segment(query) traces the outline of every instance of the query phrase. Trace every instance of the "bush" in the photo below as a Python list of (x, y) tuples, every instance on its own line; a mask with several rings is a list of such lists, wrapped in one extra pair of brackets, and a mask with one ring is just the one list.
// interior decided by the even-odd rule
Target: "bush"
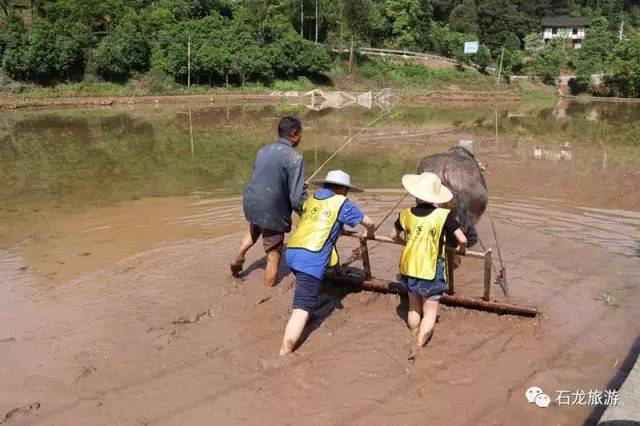
[(365, 78), (372, 78), (381, 73), (380, 66), (372, 62), (367, 61), (367, 62), (357, 66), (357, 73), (361, 76)]
[(20, 82), (14, 81), (4, 74), (0, 72), (0, 92), (12, 94), (18, 94), (22, 92), (29, 86)]
[(272, 89), (276, 91), (307, 91), (311, 90), (315, 87), (310, 80), (305, 77), (301, 77), (296, 80), (286, 80), (288, 81), (278, 80), (273, 83)]

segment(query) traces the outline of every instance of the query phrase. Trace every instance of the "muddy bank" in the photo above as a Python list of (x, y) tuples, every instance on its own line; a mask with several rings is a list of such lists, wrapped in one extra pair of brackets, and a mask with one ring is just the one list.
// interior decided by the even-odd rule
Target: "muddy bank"
[[(223, 94), (213, 93), (212, 94), (194, 95), (110, 97), (71, 97), (18, 99), (11, 97), (0, 97), (0, 109), (8, 109), (68, 107), (98, 107), (144, 105), (206, 104), (215, 105), (225, 105), (243, 103), (257, 103), (272, 104), (280, 101), (284, 103), (293, 101), (300, 103), (309, 97), (276, 97), (269, 94), (253, 93), (242, 94), (236, 93)], [(493, 102), (504, 103), (517, 103), (521, 101), (521, 96), (515, 91), (428, 91), (407, 93), (397, 92), (397, 100), (407, 105), (422, 105), (437, 101), (441, 101), (449, 103), (478, 104)]]
[(143, 105), (154, 104), (164, 105), (179, 104), (201, 104), (212, 103), (226, 105), (246, 102), (257, 103), (273, 103), (275, 98), (267, 94), (226, 94), (192, 95), (158, 96), (104, 97), (83, 97), (16, 99), (4, 99), (0, 98), (0, 108), (7, 109), (35, 108), (50, 107), (67, 107), (88, 106), (92, 107), (109, 106)]
[[(457, 308), (442, 308), (434, 339), (415, 362), (406, 361), (411, 338), (405, 324), (406, 300), (390, 295), (350, 292), (327, 283), (306, 340), (294, 356), (282, 360), (276, 355), (292, 297), (292, 275), (283, 267), (279, 286), (269, 290), (261, 285), (264, 262), (259, 250), (251, 251), (246, 276), (240, 280), (231, 279), (225, 269), (241, 234), (160, 243), (59, 283), (46, 282), (34, 269), (21, 270), (25, 264), (36, 265), (39, 255), (4, 251), (2, 257), (3, 285), (0, 314), (0, 377), (0, 415), (24, 406), (38, 409), (20, 411), (30, 424), (71, 424), (82, 418), (84, 424), (241, 424), (246, 423), (277, 424), (292, 422), (331, 424), (437, 424), (578, 425), (590, 416), (589, 406), (553, 406), (545, 411), (527, 403), (523, 392), (534, 383), (553, 396), (556, 390), (603, 388), (616, 373), (638, 331), (627, 325), (633, 321), (640, 306), (637, 260), (498, 220), (497, 227), (510, 277), (511, 301), (537, 306), (544, 314), (536, 320), (500, 316)], [(457, 292), (475, 297), (482, 293), (481, 262), (465, 259), (456, 276)], [(376, 276), (394, 277), (399, 249), (381, 245), (370, 250)], [(382, 194), (356, 200), (379, 218), (397, 198), (396, 194)], [(603, 291), (615, 293), (620, 306), (612, 307), (601, 302)], [(121, 246), (137, 238), (130, 232), (118, 236)], [(227, 216), (226, 224), (241, 226), (240, 214)], [(483, 220), (479, 228), (481, 235), (490, 236), (490, 224)], [(350, 254), (350, 241), (339, 243), (343, 258)], [(186, 220), (207, 222), (202, 212)], [(497, 286), (492, 294), (501, 297)]]

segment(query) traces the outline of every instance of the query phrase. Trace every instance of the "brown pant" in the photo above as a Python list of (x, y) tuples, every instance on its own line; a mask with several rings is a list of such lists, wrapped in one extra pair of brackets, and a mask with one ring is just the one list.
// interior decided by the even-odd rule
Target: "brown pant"
[(260, 227), (254, 224), (250, 223), (250, 232), (252, 240), (255, 241), (262, 235), (263, 246), (266, 253), (273, 251), (282, 251), (284, 244), (284, 233), (282, 232), (275, 231)]

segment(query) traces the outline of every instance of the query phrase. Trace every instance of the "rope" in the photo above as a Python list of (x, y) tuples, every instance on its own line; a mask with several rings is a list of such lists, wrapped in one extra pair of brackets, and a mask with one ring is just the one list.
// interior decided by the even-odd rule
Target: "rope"
[[(505, 296), (509, 296), (508, 292), (508, 288), (506, 276), (506, 272), (501, 255), (500, 245), (492, 216), (489, 210), (487, 208), (487, 213), (489, 217), (492, 227), (493, 236), (496, 243), (497, 252), (500, 264), (500, 271), (498, 271), (492, 259), (491, 263), (493, 271), (496, 276), (496, 280), (502, 289)], [(478, 241), (484, 251), (488, 250), (487, 249), (478, 233)]]
[(488, 216), (490, 220), (492, 228), (494, 239), (496, 243), (497, 252), (499, 259), (501, 270), (505, 270), (503, 263), (500, 247), (499, 240), (498, 240), (494, 222), (490, 211), (488, 211)]
[[(409, 194), (407, 193), (397, 201), (393, 207), (378, 224), (375, 229), (376, 232), (393, 213), (397, 208), (406, 198)], [(356, 260), (360, 258), (359, 249), (354, 249), (352, 254), (345, 262), (341, 264), (341, 267), (345, 267), (348, 266)], [(379, 242), (376, 245), (369, 249), (369, 253), (383, 243)]]
[(389, 112), (385, 112), (377, 118), (369, 123), (348, 140), (333, 153), (325, 162), (321, 164), (307, 180), (308, 182), (315, 177), (321, 169), (325, 166), (345, 147), (349, 144), (361, 134), (383, 118), (390, 113)]
[(393, 213), (397, 208), (406, 198), (409, 194), (410, 193), (406, 193), (403, 197), (399, 199), (393, 207), (385, 216), (376, 227), (375, 230), (376, 232), (380, 227)]

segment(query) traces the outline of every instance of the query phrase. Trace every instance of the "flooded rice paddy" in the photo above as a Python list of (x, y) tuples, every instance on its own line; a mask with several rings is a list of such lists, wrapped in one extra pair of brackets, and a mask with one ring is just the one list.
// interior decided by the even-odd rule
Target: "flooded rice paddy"
[[(26, 420), (50, 424), (172, 424), (210, 424), (214, 415), (223, 424), (286, 422), (420, 424), (426, 417), (434, 424), (582, 424), (598, 414), (587, 407), (552, 407), (543, 417), (519, 395), (531, 384), (551, 389), (604, 387), (624, 373), (625, 359), (639, 332), (628, 326), (640, 308), (640, 105), (560, 101), (556, 104), (504, 107), (456, 105), (395, 106), (391, 113), (347, 147), (321, 173), (339, 167), (370, 192), (354, 198), (376, 217), (382, 218), (401, 193), (401, 174), (414, 171), (421, 157), (451, 148), (461, 140), (472, 140), (477, 159), (486, 164), (490, 206), (510, 280), (513, 301), (538, 306), (545, 315), (537, 321), (508, 319), (457, 309), (444, 310), (428, 356), (408, 366), (404, 352), (407, 335), (401, 318), (407, 304), (396, 297), (327, 292), (318, 324), (292, 362), (274, 358), (292, 294), (289, 275), (273, 291), (261, 287), (261, 254), (255, 249), (244, 281), (231, 280), (225, 268), (245, 226), (239, 197), (252, 169), (255, 151), (274, 140), (277, 118), (289, 113), (301, 117), (305, 130), (300, 148), (310, 173), (381, 111), (361, 108), (315, 111), (297, 105), (246, 105), (218, 107), (209, 105), (16, 111), (0, 114), (0, 395), (0, 415), (22, 406)], [(373, 254), (374, 274), (393, 278), (397, 251), (380, 248)], [(460, 292), (477, 294), (477, 266), (471, 260), (461, 272)], [(209, 309), (201, 324), (177, 325), (172, 318)], [(486, 245), (497, 247), (486, 214), (478, 230)], [(604, 293), (615, 296), (616, 308), (602, 302)], [(290, 418), (280, 418), (285, 406)], [(453, 369), (445, 359), (457, 360)]]

